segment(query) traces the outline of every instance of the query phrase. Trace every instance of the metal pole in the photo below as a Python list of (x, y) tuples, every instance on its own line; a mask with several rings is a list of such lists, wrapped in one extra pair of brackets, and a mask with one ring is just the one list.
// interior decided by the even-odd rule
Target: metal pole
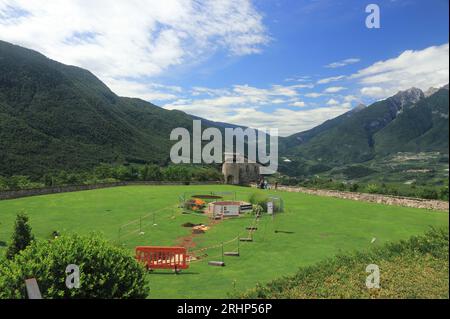
[(224, 245), (222, 241), (222, 262), (224, 262)]
[(240, 255), (240, 237), (239, 239), (240, 234), (238, 234), (237, 247), (238, 245), (237, 249), (238, 248), (237, 250), (239, 255)]

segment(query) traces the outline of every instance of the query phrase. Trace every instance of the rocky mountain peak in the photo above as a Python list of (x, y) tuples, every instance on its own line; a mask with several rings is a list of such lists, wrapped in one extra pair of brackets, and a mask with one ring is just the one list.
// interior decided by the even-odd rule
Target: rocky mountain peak
[(439, 89), (434, 87), (430, 87), (426, 92), (424, 92), (425, 97), (428, 97), (432, 95), (438, 91)]
[(425, 95), (421, 89), (414, 87), (404, 91), (400, 91), (395, 95), (391, 98), (397, 102), (400, 107), (402, 107), (409, 104), (413, 104), (417, 102), (425, 97)]

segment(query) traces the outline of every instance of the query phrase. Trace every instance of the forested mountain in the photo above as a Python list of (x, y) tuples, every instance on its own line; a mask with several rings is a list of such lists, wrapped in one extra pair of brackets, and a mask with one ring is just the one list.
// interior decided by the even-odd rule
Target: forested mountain
[(119, 97), (115, 94), (90, 72), (80, 68), (61, 64), (51, 60), (34, 51), (0, 41), (0, 175), (19, 174), (39, 175), (51, 169), (81, 169), (97, 165), (101, 162), (112, 163), (133, 163), (152, 162), (165, 165), (168, 161), (170, 145), (169, 134), (174, 127), (192, 128), (192, 117), (182, 112), (165, 110), (143, 100)]
[(392, 97), (375, 103), (365, 108), (360, 108), (329, 121), (311, 130), (293, 135), (281, 140), (283, 155), (292, 161), (287, 164), (283, 164), (283, 168), (292, 174), (297, 171), (304, 175), (309, 173), (298, 166), (313, 166), (321, 168), (309, 172), (313, 173), (353, 163), (362, 163), (380, 157), (399, 152), (440, 152), (448, 155), (448, 116), (449, 112), (448, 85), (427, 97), (421, 90), (414, 88), (399, 93)]
[(448, 154), (449, 144), (449, 92), (448, 86), (437, 91), (430, 96), (406, 108), (399, 114), (397, 118), (382, 130), (375, 134), (374, 139), (375, 153), (381, 155), (391, 154), (397, 152), (439, 152)]
[(329, 120), (309, 130), (302, 132), (294, 134), (283, 139), (283, 143), (281, 144), (283, 153), (288, 152), (289, 148), (298, 146), (307, 143), (308, 141), (322, 133), (334, 128), (345, 122), (348, 119), (358, 112), (366, 108), (366, 105), (361, 104), (356, 107), (350, 111), (346, 113), (335, 118)]
[[(101, 163), (121, 164), (126, 163), (153, 163), (164, 165), (169, 164), (169, 153), (172, 143), (169, 139), (170, 131), (176, 127), (192, 128), (192, 120), (200, 118), (178, 111), (169, 111), (139, 99), (119, 97), (89, 71), (55, 62), (34, 51), (0, 41), (0, 175), (24, 175), (41, 176), (51, 170), (73, 170), (90, 168)], [(448, 154), (448, 86), (441, 89), (431, 89), (425, 95), (421, 90), (413, 88), (368, 106), (361, 105), (349, 112), (326, 122), (310, 130), (280, 139), (280, 167), (282, 172), (295, 176), (305, 176), (356, 163), (361, 163), (400, 152), (437, 152)], [(222, 130), (236, 125), (203, 120), (203, 127), (216, 127)]]

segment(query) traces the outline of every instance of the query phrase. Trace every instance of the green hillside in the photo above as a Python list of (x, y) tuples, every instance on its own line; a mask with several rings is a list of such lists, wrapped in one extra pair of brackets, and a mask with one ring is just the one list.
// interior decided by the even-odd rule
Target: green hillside
[(375, 159), (380, 159), (402, 152), (418, 153), (425, 152), (437, 152), (448, 155), (448, 86), (439, 90), (429, 97), (425, 97), (422, 91), (413, 88), (354, 112), (345, 114), (308, 131), (296, 134), (281, 140), (282, 145), (280, 149), (284, 151), (283, 155), (291, 161), (282, 163), (281, 170), (288, 175), (301, 176), (308, 176), (349, 165), (362, 163), (364, 165)]
[(118, 97), (90, 72), (76, 67), (64, 65), (51, 60), (36, 52), (0, 41), (0, 149), (0, 172), (7, 175), (17, 173), (35, 175), (41, 175), (49, 169), (74, 169), (91, 167), (101, 162), (114, 163), (129, 162), (133, 163), (152, 162), (165, 164), (168, 160), (170, 144), (169, 137), (170, 131), (175, 127), (192, 127), (192, 117), (182, 112), (165, 110), (150, 103), (137, 99)]
[[(405, 105), (412, 104), (420, 98), (421, 91), (416, 89), (411, 89), (411, 92), (401, 92), (395, 96), (382, 101), (377, 102), (349, 116), (345, 116), (340, 118), (331, 125), (326, 126), (311, 138), (304, 143), (299, 142), (297, 146), (293, 147), (287, 152), (287, 156), (300, 157), (316, 161), (336, 165), (340, 165), (348, 163), (363, 162), (372, 159), (375, 155), (373, 138), (375, 134), (384, 128), (394, 120), (399, 112)], [(307, 136), (311, 131), (302, 133)]]
[(336, 127), (340, 125), (350, 118), (359, 111), (364, 110), (365, 106), (360, 104), (359, 106), (346, 113), (335, 118), (329, 120), (307, 131), (302, 132), (294, 134), (283, 139), (283, 143), (279, 146), (281, 146), (281, 152), (287, 152), (289, 148), (298, 146), (306, 143), (312, 139), (320, 134)]
[(449, 113), (449, 98), (448, 89), (442, 89), (431, 96), (420, 101), (413, 106), (405, 109), (395, 120), (382, 130), (377, 133), (374, 138), (375, 151), (377, 155), (385, 155), (398, 152), (407, 152), (438, 151), (442, 153), (448, 153), (448, 143), (449, 127), (448, 123)]
[[(55, 62), (34, 51), (0, 41), (0, 150), (0, 175), (28, 175), (39, 178), (50, 171), (90, 169), (101, 164), (154, 163), (161, 165), (169, 164), (169, 152), (172, 142), (168, 140), (171, 130), (176, 127), (192, 128), (192, 120), (198, 118), (179, 111), (169, 111), (139, 99), (119, 97), (89, 71)], [(437, 152), (448, 155), (448, 86), (426, 98), (421, 90), (413, 88), (366, 107), (360, 106), (311, 130), (280, 139), (280, 171), (290, 176), (310, 176), (358, 164), (365, 165), (371, 161), (379, 161), (401, 152), (417, 153), (426, 152)], [(203, 120), (204, 127), (216, 127), (222, 130), (236, 125)]]

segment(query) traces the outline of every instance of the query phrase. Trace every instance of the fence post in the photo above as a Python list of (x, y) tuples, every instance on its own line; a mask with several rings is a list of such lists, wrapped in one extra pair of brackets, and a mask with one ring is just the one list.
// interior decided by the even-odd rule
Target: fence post
[(238, 232), (237, 243), (238, 248), (237, 246), (238, 249), (237, 249), (239, 256), (240, 254), (240, 235)]
[(30, 278), (32, 279), (26, 279), (25, 281), (27, 293), (29, 299), (42, 299), (42, 296), (37, 282), (35, 278)]

